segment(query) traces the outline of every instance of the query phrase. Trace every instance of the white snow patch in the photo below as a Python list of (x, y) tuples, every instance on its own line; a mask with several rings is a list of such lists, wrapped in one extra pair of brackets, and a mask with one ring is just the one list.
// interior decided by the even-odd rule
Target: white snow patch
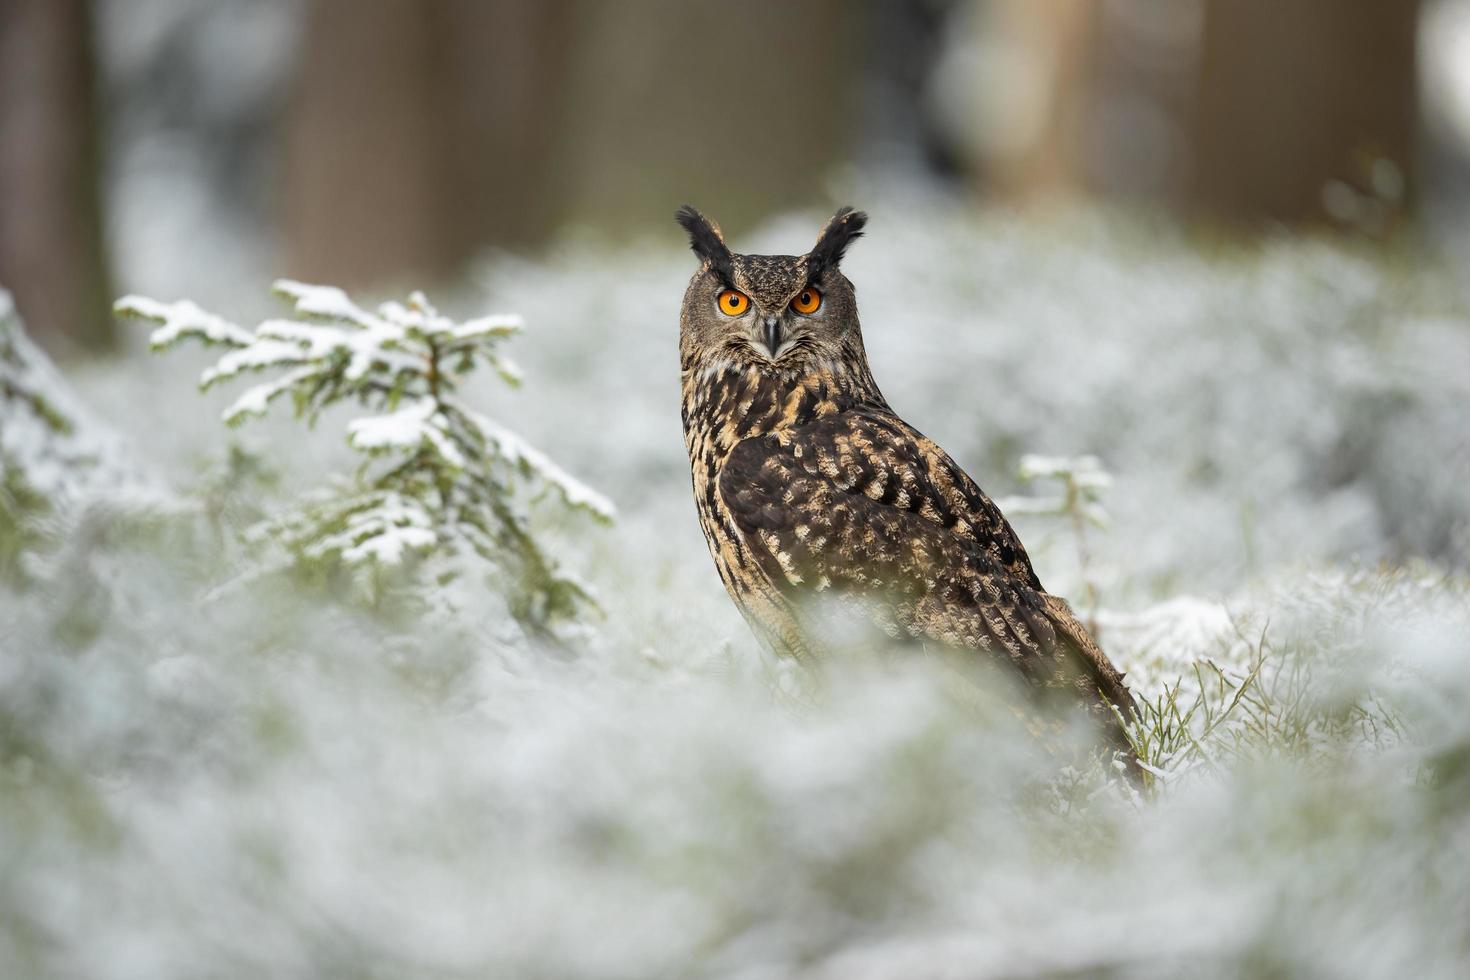
[(425, 397), (411, 400), (394, 412), (356, 419), (348, 423), (348, 438), (351, 446), (369, 452), (378, 452), (394, 449), (411, 449), (422, 444), (428, 444), (451, 466), (463, 468), (466, 463), (465, 458), (446, 431), (446, 422), (432, 398)]

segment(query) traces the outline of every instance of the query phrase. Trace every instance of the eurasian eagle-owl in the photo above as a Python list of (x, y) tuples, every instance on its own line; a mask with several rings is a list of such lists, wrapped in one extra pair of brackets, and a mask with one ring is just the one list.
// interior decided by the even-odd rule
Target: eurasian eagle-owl
[(723, 583), (755, 632), (779, 652), (806, 659), (823, 655), (827, 639), (808, 614), (812, 597), (831, 601), (894, 636), (952, 649), (973, 649), (1012, 666), (1031, 687), (1068, 690), (1117, 735), (1108, 703), (1129, 714), (1135, 706), (1121, 676), (1061, 598), (1045, 593), (1017, 536), (993, 502), (943, 450), (891, 411), (872, 376), (862, 340), (853, 286), (838, 268), (845, 251), (866, 224), (866, 215), (845, 207), (832, 217), (809, 252), (802, 256), (733, 254), (716, 225), (687, 205), (676, 214), (701, 262), (682, 299), (680, 339), (683, 425), (699, 519)]

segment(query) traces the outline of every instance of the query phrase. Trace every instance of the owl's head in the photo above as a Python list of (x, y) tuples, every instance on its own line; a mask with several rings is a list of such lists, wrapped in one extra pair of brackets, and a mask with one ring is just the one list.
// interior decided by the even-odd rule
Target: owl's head
[(844, 206), (827, 222), (811, 250), (801, 256), (736, 254), (727, 247), (718, 226), (688, 204), (676, 213), (677, 220), (689, 232), (691, 247), (701, 261), (686, 290), (681, 313), (681, 359), (686, 369), (722, 363), (759, 368), (797, 369), (818, 362), (829, 364), (863, 358), (860, 330), (853, 287), (839, 267), (847, 246), (860, 235), (868, 216)]

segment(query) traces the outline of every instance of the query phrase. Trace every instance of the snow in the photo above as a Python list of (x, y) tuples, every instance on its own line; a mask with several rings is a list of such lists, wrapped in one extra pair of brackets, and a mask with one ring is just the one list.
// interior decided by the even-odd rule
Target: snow
[(1107, 528), (1111, 518), (1098, 500), (1112, 485), (1112, 477), (1095, 456), (1061, 457), (1026, 454), (1021, 457), (1018, 472), (1019, 479), (1029, 482), (1042, 479), (1061, 480), (1066, 490), (1063, 494), (1046, 496), (1005, 496), (994, 501), (1004, 513), (1013, 517), (1040, 515), (1061, 515), (1073, 512), (1096, 527)]
[(22, 486), (47, 501), (54, 508), (93, 505), (108, 499), (115, 505), (149, 508), (167, 507), (173, 500), (160, 481), (137, 464), (129, 447), (119, 434), (100, 422), (75, 394), (45, 354), (26, 335), (10, 294), (0, 287), (0, 521), (6, 520), (10, 493)]
[[(616, 525), (544, 521), (553, 556), (595, 585), (606, 613), (574, 655), (527, 644), (482, 581), (455, 579), (451, 615), (409, 616), (363, 608), (305, 577), (197, 597), (240, 565), (212, 533), (168, 530), (67, 535), (48, 592), (0, 593), (0, 820), (0, 957), (17, 975), (124, 976), (780, 976), (1277, 975), (1459, 977), (1469, 955), (1470, 802), (1460, 760), (1470, 742), (1469, 584), (1470, 456), (1462, 426), (1470, 376), (1470, 301), (1456, 271), (1305, 239), (1204, 254), (1171, 229), (1082, 215), (1053, 225), (930, 203), (861, 198), (874, 220), (847, 258), (877, 379), (894, 405), (999, 499), (1032, 489), (1017, 477), (1024, 453), (1103, 460), (1114, 482), (1090, 486), (1114, 516), (1081, 568), (1070, 521), (1053, 513), (1017, 516), (1018, 530), (1049, 589), (1076, 598), (1097, 586), (1099, 638), (1143, 699), (1217, 677), (1240, 678), (1266, 652), (1258, 693), (1272, 711), (1242, 710), (1160, 766), (1168, 783), (1157, 799), (1135, 799), (1057, 766), (921, 658), (833, 664), (815, 693), (792, 666), (765, 658), (720, 586), (695, 518), (678, 416), (677, 307), (693, 262), (676, 231), (638, 248), (569, 244), (536, 261), (495, 258), (456, 306), (519, 310), (533, 327), (513, 347), (529, 382), (514, 393), (486, 372), (456, 391), (500, 461), (532, 467), (571, 499), (620, 508)], [(219, 432), (185, 426), (202, 397), (145, 359), (77, 379), (89, 401), (184, 487), (221, 448)], [(406, 502), (374, 499), (330, 542), (371, 565), (414, 564), (431, 530)], [(340, 440), (285, 425), (247, 431), (310, 486), (352, 454)], [(823, 216), (806, 213), (742, 237), (739, 247), (786, 254), (808, 242)], [(347, 406), (323, 419), (335, 431), (364, 415)], [(562, 479), (554, 458), (595, 486)]]
[(226, 424), (234, 425), (251, 416), (265, 416), (271, 401), (316, 375), (319, 370), (314, 366), (308, 365), (286, 373), (271, 381), (253, 386), (245, 391), (223, 411), (221, 418)]
[(287, 279), (277, 279), (272, 287), (273, 291), (292, 300), (298, 312), (308, 316), (351, 322), (367, 330), (380, 325), (380, 321), (370, 316), (353, 303), (346, 293), (339, 287), (307, 284)]
[(241, 347), (222, 356), (213, 367), (202, 373), (200, 381), (201, 387), (209, 387), (221, 381), (231, 379), (244, 372), (257, 371), (280, 366), (285, 364), (302, 363), (312, 360), (311, 353), (300, 345), (288, 342), (255, 339), (247, 346)]
[(114, 307), (116, 312), (155, 321), (161, 324), (150, 336), (150, 345), (157, 349), (167, 347), (188, 336), (198, 336), (208, 342), (236, 346), (246, 346), (252, 342), (253, 336), (250, 332), (214, 314), (206, 312), (191, 300), (165, 303), (137, 295), (128, 295), (117, 301)]
[[(284, 350), (276, 344), (285, 343), (292, 351), (280, 359), (319, 360), (338, 353), (350, 359), (346, 374), (350, 380), (360, 380), (376, 370), (383, 370), (390, 374), (419, 371), (422, 367), (421, 360), (394, 347), (404, 340), (403, 332), (387, 323), (369, 317), (361, 329), (336, 327), (332, 325), (276, 319), (264, 321), (257, 329), (255, 345), (271, 352)], [(270, 352), (261, 356), (268, 362)]]
[(525, 378), (524, 373), (517, 363), (511, 359), (500, 355), (490, 354), (487, 358), (493, 368), (504, 381), (513, 386), (518, 386), (524, 382)]
[(1110, 646), (1128, 650), (1128, 681), (1143, 691), (1160, 691), (1165, 684), (1185, 682), (1191, 663), (1208, 660), (1225, 664), (1239, 671), (1248, 670), (1249, 647), (1242, 641), (1239, 625), (1226, 604), (1216, 599), (1189, 595), (1179, 595), (1136, 611), (1102, 610), (1097, 614), (1096, 621), (1100, 631), (1108, 637)]
[(410, 500), (390, 494), (378, 505), (352, 515), (344, 533), (325, 537), (315, 549), (318, 555), (338, 551), (348, 563), (373, 561), (387, 565), (398, 565), (408, 553), (432, 548), (437, 541), (431, 516)]
[(543, 453), (532, 446), (519, 436), (485, 416), (467, 409), (462, 409), (497, 454), (512, 465), (523, 468), (554, 489), (568, 505), (586, 509), (607, 522), (615, 519), (617, 511), (611, 500), (570, 475)]
[(483, 337), (507, 337), (520, 332), (524, 329), (524, 322), (521, 317), (510, 315), (495, 315), (476, 318), (454, 327), (448, 333), (454, 340), (468, 340)]
[(446, 432), (446, 422), (433, 398), (425, 397), (410, 400), (398, 410), (382, 415), (360, 418), (348, 423), (348, 440), (353, 447), (368, 452), (378, 452), (388, 450), (412, 450), (423, 444), (429, 445), (451, 466), (462, 469), (466, 464), (465, 459)]
[(1045, 478), (1064, 478), (1083, 490), (1104, 490), (1112, 486), (1112, 479), (1096, 456), (1061, 457), (1026, 454), (1021, 457), (1018, 474), (1024, 481)]

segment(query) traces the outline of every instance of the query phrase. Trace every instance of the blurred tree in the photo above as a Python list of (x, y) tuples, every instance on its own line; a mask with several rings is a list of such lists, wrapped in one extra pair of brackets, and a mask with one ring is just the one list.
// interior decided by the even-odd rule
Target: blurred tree
[(556, 156), (565, 219), (608, 230), (666, 229), (674, 206), (693, 201), (735, 231), (783, 209), (811, 204), (858, 141), (859, 85), (867, 65), (867, 6), (834, 0), (750, 0), (737, 4), (716, 0), (636, 0), (616, 3), (579, 0), (567, 107)]
[(693, 198), (735, 226), (811, 198), (851, 144), (857, 81), (865, 59), (860, 23), (840, 0), (756, 0), (738, 5), (712, 0), (504, 0), (493, 5), (470, 0), (311, 0), (289, 128), (285, 204), (289, 267), (294, 275), (357, 285), (449, 274), (487, 245), (532, 246), (569, 220), (611, 231), (665, 226), (676, 204)]
[(1344, 4), (1328, 0), (1120, 0), (1097, 5), (1060, 0), (989, 0), (977, 21), (984, 50), (1004, 54), (1009, 71), (984, 77), (1008, 112), (983, 112), (978, 127), (1002, 122), (1015, 132), (979, 140), (981, 175), (1012, 196), (1036, 197), (1071, 192), (1160, 201), (1189, 212), (1237, 222), (1328, 220), (1374, 234), (1390, 231), (1408, 198), (1417, 117), (1415, 44), (1418, 0)]
[(866, 0), (863, 71), (857, 80), (860, 106), (854, 150), (857, 164), (867, 172), (905, 175), (911, 178), (928, 176), (948, 181), (963, 176), (961, 160), (955, 155), (930, 98), (933, 71), (944, 45), (953, 10), (961, 0)]
[(1198, 98), (1189, 137), (1193, 155), (1188, 203), (1209, 213), (1299, 221), (1323, 216), (1377, 235), (1388, 231), (1405, 201), (1407, 175), (1412, 173), (1416, 119), (1416, 29), (1419, 0), (1390, 0), (1345, 4), (1335, 0), (1215, 0), (1206, 6), (1199, 64)]
[(290, 270), (300, 276), (355, 285), (447, 274), (488, 241), (520, 245), (545, 227), (549, 219), (549, 159), (565, 74), (569, 6), (566, 0), (511, 0), (490, 4), (467, 0), (311, 0), (287, 139), (286, 222)]
[(100, 137), (91, 4), (86, 0), (0, 0), (0, 281), (14, 293), (16, 305), (39, 341), (56, 353), (71, 347), (101, 349), (113, 343), (114, 333), (104, 252), (99, 183)]
[(1048, 0), (978, 0), (957, 27), (965, 36), (959, 42), (961, 71), (941, 74), (958, 75), (940, 95), (952, 104), (949, 113), (953, 144), (969, 155), (986, 192), (1019, 199), (1046, 198), (1080, 191), (1086, 185), (1085, 166), (1088, 155), (1082, 145), (1091, 87), (1089, 82), (1097, 14), (1092, 5)]

